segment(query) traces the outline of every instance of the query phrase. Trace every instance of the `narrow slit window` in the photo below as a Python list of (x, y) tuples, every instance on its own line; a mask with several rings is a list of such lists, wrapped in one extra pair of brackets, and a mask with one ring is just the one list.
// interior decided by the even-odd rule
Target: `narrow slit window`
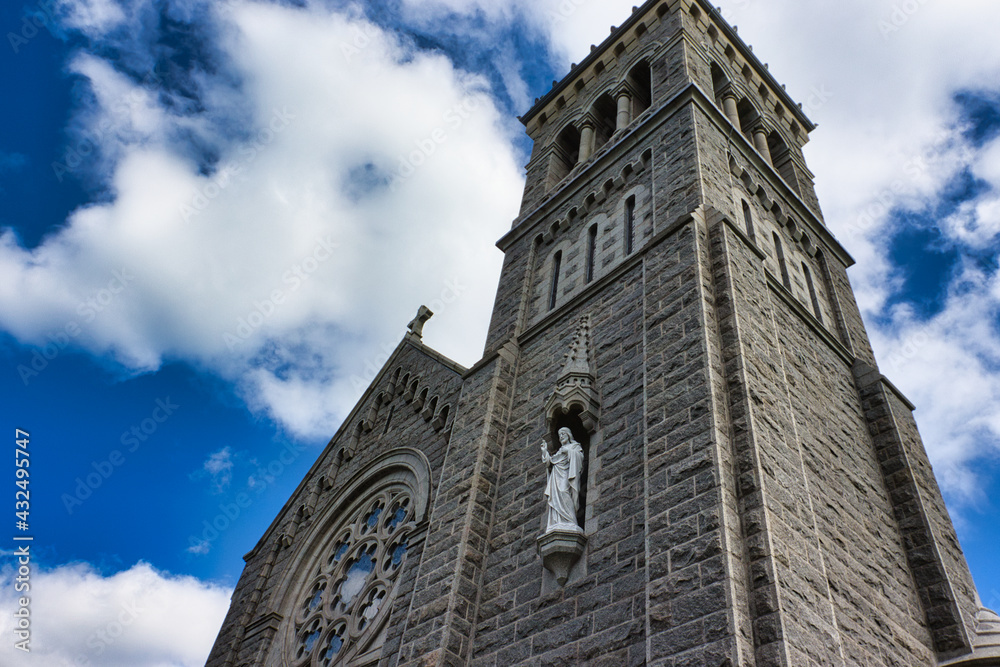
[(635, 212), (636, 198), (633, 196), (626, 201), (625, 212), (625, 256), (631, 255), (634, 249), (635, 225)]
[(555, 253), (553, 260), (553, 268), (552, 272), (549, 305), (549, 310), (555, 309), (558, 294), (559, 276), (561, 270), (562, 252), (560, 251)]
[(395, 405), (391, 405), (388, 413), (383, 431), (383, 436), (389, 431), (392, 421), (394, 414)]
[(590, 227), (588, 235), (587, 257), (586, 278), (586, 282), (589, 283), (593, 281), (595, 273), (596, 245), (598, 228), (596, 224)]
[(775, 246), (776, 255), (780, 270), (783, 284), (790, 292), (791, 288), (791, 284), (781, 241), (777, 233), (773, 232), (773, 238)]
[(745, 226), (747, 234), (751, 241), (756, 241), (755, 236), (755, 231), (751, 209), (749, 204), (747, 201), (743, 200), (742, 204)]
[(814, 314), (819, 322), (823, 324), (823, 317), (813, 279), (810, 270), (804, 262), (802, 266), (807, 286), (811, 300)]

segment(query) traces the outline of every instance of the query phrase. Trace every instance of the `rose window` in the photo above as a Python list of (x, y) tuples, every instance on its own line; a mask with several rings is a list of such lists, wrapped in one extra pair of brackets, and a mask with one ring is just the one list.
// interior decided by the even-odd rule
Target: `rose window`
[(289, 654), (294, 667), (332, 667), (343, 664), (351, 657), (370, 648), (371, 641), (378, 636), (387, 617), (399, 574), (407, 553), (408, 535), (415, 525), (409, 489), (396, 487), (384, 490), (355, 509), (350, 518), (332, 533), (332, 538), (322, 551), (312, 576), (299, 599)]

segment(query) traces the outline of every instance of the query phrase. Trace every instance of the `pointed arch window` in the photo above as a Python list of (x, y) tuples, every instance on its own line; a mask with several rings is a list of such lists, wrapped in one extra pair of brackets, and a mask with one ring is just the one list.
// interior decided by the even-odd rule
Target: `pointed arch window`
[(627, 78), (633, 93), (633, 112), (632, 117), (637, 118), (648, 109), (651, 107), (653, 98), (652, 91), (652, 74), (650, 65), (648, 61), (642, 60), (631, 69)]
[(593, 281), (595, 274), (596, 249), (598, 226), (595, 224), (589, 228), (588, 233), (587, 250), (586, 273), (585, 280), (588, 284)]
[(624, 214), (624, 233), (625, 255), (628, 256), (632, 254), (634, 250), (635, 238), (635, 219), (636, 197), (632, 196), (626, 200)]
[(751, 209), (749, 204), (746, 200), (742, 200), (742, 206), (745, 225), (747, 234), (751, 241), (755, 241), (755, 231)]
[(817, 293), (811, 272), (805, 261), (802, 266), (814, 314), (819, 322), (823, 324), (823, 317)]
[(546, 185), (549, 191), (561, 182), (579, 162), (581, 142), (581, 135), (578, 129), (573, 125), (569, 125), (560, 132), (555, 141), (550, 161)]
[(549, 310), (553, 310), (556, 306), (558, 296), (559, 280), (562, 262), (562, 252), (559, 251), (554, 254), (550, 287), (549, 306)]
[(783, 284), (787, 290), (791, 291), (791, 283), (785, 257), (782, 243), (780, 238), (776, 232), (773, 232), (773, 238), (775, 249), (776, 257), (779, 267)]
[(595, 123), (595, 150), (599, 149), (609, 141), (616, 131), (617, 115), (617, 107), (615, 102), (609, 94), (605, 93), (595, 102), (592, 108), (591, 115)]

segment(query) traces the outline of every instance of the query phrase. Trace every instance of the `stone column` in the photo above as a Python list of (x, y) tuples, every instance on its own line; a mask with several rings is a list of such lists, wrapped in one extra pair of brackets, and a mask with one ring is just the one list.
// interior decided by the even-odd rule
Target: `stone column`
[(740, 123), (738, 110), (737, 106), (738, 102), (736, 95), (732, 93), (725, 93), (722, 99), (724, 112), (731, 122), (736, 128), (740, 129)]
[(762, 124), (758, 124), (752, 129), (753, 137), (753, 142), (756, 148), (769, 164), (771, 164), (772, 160), (768, 144), (768, 135), (766, 127)]
[(617, 115), (616, 130), (621, 131), (632, 122), (632, 99), (630, 93), (626, 91), (619, 92), (617, 100)]
[(584, 121), (581, 133), (581, 142), (579, 158), (580, 163), (587, 161), (593, 154), (595, 147), (595, 127), (592, 121)]

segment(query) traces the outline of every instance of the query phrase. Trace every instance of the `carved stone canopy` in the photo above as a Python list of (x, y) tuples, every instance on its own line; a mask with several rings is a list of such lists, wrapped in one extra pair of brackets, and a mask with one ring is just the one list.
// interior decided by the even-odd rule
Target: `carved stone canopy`
[(572, 414), (577, 416), (586, 430), (590, 433), (596, 432), (600, 414), (600, 399), (591, 365), (590, 354), (590, 324), (589, 315), (581, 318), (577, 332), (565, 357), (566, 361), (564, 368), (556, 384), (555, 391), (546, 404), (546, 418), (550, 431), (555, 422), (561, 417)]

